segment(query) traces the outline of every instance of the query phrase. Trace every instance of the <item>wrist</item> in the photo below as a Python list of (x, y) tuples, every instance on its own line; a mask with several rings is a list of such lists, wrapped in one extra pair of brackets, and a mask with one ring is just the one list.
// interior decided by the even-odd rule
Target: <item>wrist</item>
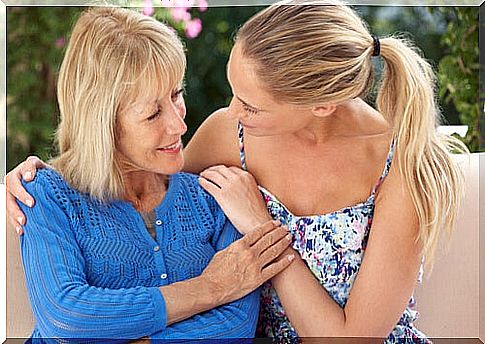
[(202, 288), (200, 289), (205, 291), (203, 294), (204, 303), (209, 306), (209, 310), (210, 309), (217, 307), (228, 302), (225, 299), (225, 293), (220, 283), (218, 283), (208, 276), (203, 273), (200, 277), (196, 277), (200, 282)]
[(246, 234), (247, 233), (250, 232), (256, 228), (268, 222), (273, 220), (271, 216), (268, 214), (264, 215), (262, 215), (258, 217), (256, 217), (256, 216), (252, 218), (251, 222), (248, 223), (247, 228), (244, 229)]

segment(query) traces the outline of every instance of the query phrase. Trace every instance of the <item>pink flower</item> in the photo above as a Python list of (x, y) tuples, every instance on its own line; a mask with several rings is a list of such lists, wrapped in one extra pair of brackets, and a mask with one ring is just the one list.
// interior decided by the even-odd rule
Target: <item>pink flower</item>
[(152, 1), (153, 0), (144, 0), (143, 5), (143, 14), (148, 15), (146, 16), (151, 16), (154, 12)]
[(186, 26), (185, 31), (187, 37), (193, 39), (191, 38), (195, 38), (198, 36), (202, 29), (202, 21), (198, 18), (194, 18), (193, 20), (186, 22)]
[(191, 16), (189, 12), (187, 7), (174, 7), (170, 9), (171, 14), (174, 20), (178, 21), (182, 21), (186, 22), (190, 20), (191, 18)]
[(60, 48), (64, 47), (65, 43), (65, 39), (64, 37), (61, 37), (57, 38), (55, 42), (55, 46), (58, 48)]
[(208, 6), (208, 4), (206, 0), (199, 0), (198, 3), (198, 8), (200, 12), (205, 12), (207, 10)]

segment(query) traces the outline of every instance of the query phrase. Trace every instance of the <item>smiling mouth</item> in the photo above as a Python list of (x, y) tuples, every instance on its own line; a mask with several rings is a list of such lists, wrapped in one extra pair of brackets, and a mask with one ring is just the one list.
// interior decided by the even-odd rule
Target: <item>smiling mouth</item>
[(182, 144), (182, 141), (179, 139), (178, 141), (168, 146), (162, 147), (163, 148), (158, 148), (157, 150), (166, 152), (170, 152), (177, 151), (181, 148)]

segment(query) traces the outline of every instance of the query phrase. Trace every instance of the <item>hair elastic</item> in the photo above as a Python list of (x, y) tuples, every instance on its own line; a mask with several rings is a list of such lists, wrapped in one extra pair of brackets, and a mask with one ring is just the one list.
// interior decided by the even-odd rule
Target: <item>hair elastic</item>
[(374, 48), (373, 51), (372, 56), (379, 56), (380, 54), (380, 42), (378, 37), (373, 35), (372, 36), (373, 40), (373, 44)]

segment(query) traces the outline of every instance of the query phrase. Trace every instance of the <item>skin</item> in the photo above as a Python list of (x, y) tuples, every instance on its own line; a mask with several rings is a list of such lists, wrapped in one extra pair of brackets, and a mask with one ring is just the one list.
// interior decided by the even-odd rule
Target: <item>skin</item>
[[(116, 153), (119, 159), (125, 188), (123, 200), (130, 202), (139, 211), (150, 211), (160, 204), (167, 192), (167, 175), (179, 172), (183, 166), (184, 158), (180, 139), (187, 129), (184, 119), (186, 112), (184, 101), (180, 90), (174, 90), (162, 96), (155, 91), (149, 92), (144, 96), (136, 99), (134, 103), (122, 108), (117, 118)], [(280, 256), (290, 244), (291, 238), (286, 228), (269, 218), (269, 221), (261, 222), (256, 226), (251, 228), (251, 233), (216, 254), (200, 276), (187, 280), (164, 286), (159, 288), (164, 297), (167, 315), (167, 326), (197, 314), (238, 299), (248, 294), (264, 282), (287, 267), (293, 259), (293, 255)], [(165, 148), (176, 142), (180, 143), (180, 149), (167, 151)]]
[[(248, 170), (260, 184), (278, 198), (292, 213), (300, 216), (328, 213), (366, 200), (383, 170), (391, 139), (391, 128), (380, 114), (360, 99), (351, 100), (341, 104), (325, 104), (315, 107), (296, 107), (276, 101), (264, 88), (255, 73), (253, 61), (246, 59), (236, 44), (228, 64), (228, 77), (234, 96), (229, 108), (218, 111), (206, 120), (187, 147), (185, 154), (187, 161), (185, 169), (196, 172), (215, 164), (240, 165), (239, 159), (236, 126), (237, 121), (247, 125), (245, 129), (245, 147)], [(407, 190), (395, 159), (390, 171), (376, 196), (374, 220), (365, 255), (345, 308), (341, 308), (318, 282), (298, 255), (293, 265), (272, 279), (275, 288), (291, 322), (301, 337), (329, 337), (333, 336), (386, 337), (391, 332), (404, 310), (413, 291), (421, 259), (421, 246), (416, 240), (419, 227), (412, 200)], [(216, 197), (231, 220), (242, 218), (236, 206), (223, 206), (237, 202), (227, 202), (241, 178), (233, 178), (226, 167), (216, 166), (200, 175), (217, 180), (223, 187), (210, 193)], [(244, 103), (263, 110), (256, 113), (248, 110)], [(219, 147), (214, 151), (204, 155), (204, 147)], [(244, 193), (238, 193), (238, 198), (241, 205)]]
[[(245, 125), (245, 150), (248, 170), (258, 183), (278, 198), (293, 214), (301, 216), (328, 213), (366, 200), (383, 170), (393, 131), (380, 113), (358, 98), (339, 104), (322, 104), (318, 106), (297, 106), (274, 99), (255, 72), (254, 62), (244, 57), (237, 43), (232, 52), (228, 65), (228, 77), (234, 96), (228, 108), (217, 111), (207, 118), (195, 134), (185, 150), (185, 171), (201, 174), (201, 185), (215, 197), (233, 223), (239, 228), (256, 223), (254, 217), (248, 220), (243, 209), (243, 205), (252, 204), (258, 221), (265, 221), (261, 197), (248, 173), (232, 166), (240, 166), (237, 132), (237, 120)], [(300, 336), (305, 337), (387, 337), (402, 314), (413, 291), (421, 259), (421, 244), (416, 240), (419, 228), (414, 206), (395, 158), (391, 169), (376, 195), (374, 220), (365, 255), (345, 308), (339, 307), (318, 282), (298, 255), (290, 267), (271, 279), (289, 318)], [(35, 160), (13, 173), (12, 179), (33, 171), (31, 166), (39, 162)], [(16, 188), (14, 193), (24, 199), (29, 197)]]

